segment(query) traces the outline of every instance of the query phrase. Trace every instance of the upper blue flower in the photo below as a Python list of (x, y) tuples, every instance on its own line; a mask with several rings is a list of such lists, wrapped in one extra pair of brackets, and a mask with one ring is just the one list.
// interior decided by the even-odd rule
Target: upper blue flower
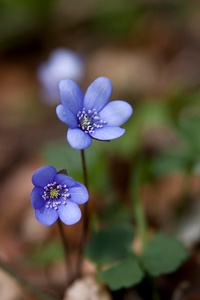
[(31, 196), (31, 201), (32, 205), (35, 210), (36, 219), (40, 222), (45, 225), (52, 225), (59, 217), (63, 223), (67, 225), (71, 225), (76, 223), (80, 220), (81, 216), (81, 211), (78, 204), (82, 204), (88, 201), (88, 192), (84, 185), (75, 181), (75, 180), (68, 176), (64, 174), (59, 174), (54, 167), (50, 166), (43, 166), (34, 173), (32, 177), (32, 182), (35, 186), (32, 191)]
[(61, 80), (59, 84), (60, 94), (62, 104), (57, 106), (56, 111), (58, 118), (69, 126), (67, 134), (67, 139), (70, 145), (77, 150), (86, 148), (90, 146), (92, 142), (92, 138), (99, 140), (111, 140), (120, 137), (126, 130), (119, 127), (127, 121), (131, 115), (133, 111), (132, 107), (125, 101), (118, 100), (107, 103), (112, 93), (112, 85), (109, 79), (105, 77), (99, 77), (91, 83), (84, 95), (77, 83), (71, 80)]

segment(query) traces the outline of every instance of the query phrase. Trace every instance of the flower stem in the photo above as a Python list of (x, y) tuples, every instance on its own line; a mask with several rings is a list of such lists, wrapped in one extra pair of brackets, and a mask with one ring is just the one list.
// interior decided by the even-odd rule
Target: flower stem
[[(88, 229), (89, 225), (88, 206), (88, 202), (86, 202), (83, 208), (83, 223), (81, 239), (78, 253), (77, 264), (77, 269), (76, 267), (77, 273), (77, 277), (80, 276), (83, 262), (83, 248), (85, 244), (87, 237)], [(81, 158), (83, 174), (83, 179), (85, 187), (88, 189), (88, 181), (87, 170), (86, 165), (85, 154), (84, 150), (81, 150)]]
[(131, 190), (133, 205), (134, 214), (137, 230), (139, 237), (141, 240), (141, 253), (143, 253), (146, 245), (147, 239), (147, 223), (142, 204), (139, 197), (139, 193), (140, 179), (141, 175), (140, 172), (139, 165), (138, 163), (138, 167), (133, 176), (131, 182)]
[(150, 278), (149, 276), (150, 284), (151, 282), (152, 292), (152, 299), (155, 300), (160, 300), (160, 297), (158, 292), (156, 288), (155, 282), (155, 278), (151, 276)]
[[(89, 225), (88, 210), (88, 202), (86, 202), (84, 206), (84, 217), (83, 234), (83, 241), (85, 244), (85, 242), (87, 235)], [(81, 150), (81, 156), (82, 166), (83, 172), (84, 184), (88, 190), (88, 180), (86, 164), (85, 155), (84, 150)]]
[(69, 253), (70, 253), (69, 249), (69, 245), (66, 238), (65, 233), (64, 235), (63, 225), (60, 219), (58, 218), (57, 222), (58, 228), (60, 235), (63, 246), (65, 259), (66, 266), (66, 270), (69, 278), (68, 281), (68, 285), (73, 281), (72, 270), (70, 259)]

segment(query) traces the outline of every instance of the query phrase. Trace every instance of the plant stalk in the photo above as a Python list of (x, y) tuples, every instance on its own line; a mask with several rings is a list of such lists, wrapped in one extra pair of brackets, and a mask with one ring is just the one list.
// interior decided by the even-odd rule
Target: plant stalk
[(140, 178), (141, 177), (140, 173), (140, 169), (137, 169), (134, 174), (132, 178), (131, 184), (131, 190), (133, 207), (134, 215), (135, 220), (138, 234), (141, 240), (141, 253), (143, 253), (147, 242), (147, 223), (142, 204), (139, 196)]
[[(86, 202), (84, 206), (84, 216), (83, 233), (83, 244), (84, 244), (87, 238), (88, 229), (89, 225), (88, 206), (88, 202)], [(88, 189), (88, 178), (86, 165), (85, 154), (84, 150), (81, 150), (81, 157), (83, 173), (84, 184), (87, 189)]]
[[(81, 239), (79, 247), (77, 262), (77, 269), (76, 267), (77, 273), (77, 277), (80, 276), (83, 263), (83, 249), (87, 239), (88, 230), (89, 226), (88, 205), (88, 202), (86, 202), (83, 207), (83, 223)], [(85, 154), (84, 150), (81, 150), (81, 158), (83, 174), (83, 181), (86, 188), (88, 189), (88, 180), (87, 169), (86, 165)]]

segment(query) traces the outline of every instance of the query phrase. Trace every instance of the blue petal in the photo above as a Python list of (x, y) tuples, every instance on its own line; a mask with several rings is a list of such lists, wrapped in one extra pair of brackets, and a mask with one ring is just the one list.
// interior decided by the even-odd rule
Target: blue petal
[(67, 79), (68, 80), (62, 80), (59, 82), (59, 86), (61, 101), (64, 106), (65, 107), (73, 113), (76, 114), (80, 110), (82, 110), (83, 106), (83, 94), (78, 84), (75, 82), (71, 80)]
[(57, 172), (55, 168), (51, 166), (44, 166), (40, 168), (33, 174), (32, 179), (32, 183), (36, 186), (43, 187), (47, 185), (48, 183), (52, 183)]
[(124, 134), (125, 131), (126, 130), (119, 127), (105, 126), (103, 128), (99, 129), (95, 129), (95, 132), (91, 134), (90, 135), (94, 138), (100, 140), (111, 140), (119, 137)]
[(85, 94), (84, 101), (84, 107), (87, 109), (96, 109), (98, 113), (98, 111), (99, 111), (105, 106), (109, 99), (112, 93), (112, 84), (108, 78), (104, 77), (99, 77), (91, 83), (91, 84), (88, 88)]
[(114, 101), (110, 102), (100, 111), (99, 115), (101, 119), (107, 122), (106, 124), (109, 126), (120, 126), (126, 122), (129, 119), (133, 112), (133, 110), (130, 104), (124, 101), (118, 100), (119, 101)]
[(43, 208), (35, 210), (35, 215), (37, 220), (41, 223), (47, 226), (49, 226), (53, 224), (58, 218), (58, 211), (54, 210), (56, 209), (47, 208), (44, 206)]
[(78, 185), (69, 189), (69, 192), (71, 196), (70, 200), (76, 203), (77, 204), (82, 204), (86, 202), (87, 202), (89, 197), (88, 192), (85, 186), (81, 184)]
[(71, 225), (76, 223), (80, 220), (81, 216), (81, 211), (77, 204), (74, 203), (68, 200), (66, 204), (61, 204), (58, 209), (58, 214), (61, 221), (67, 225)]
[(44, 192), (44, 189), (40, 187), (37, 187), (33, 188), (33, 189), (31, 193), (31, 202), (34, 209), (38, 209), (42, 207), (44, 204), (44, 198), (43, 200), (42, 196)]
[(68, 109), (67, 107), (60, 104), (61, 105), (58, 105), (56, 109), (56, 113), (59, 119), (70, 127), (77, 127), (78, 125), (77, 116)]
[(84, 149), (90, 146), (92, 142), (92, 140), (90, 136), (80, 129), (76, 128), (77, 129), (68, 129), (67, 135), (67, 139), (72, 148), (74, 148), (78, 150)]
[(73, 187), (77, 185), (77, 182), (72, 178), (67, 175), (63, 174), (57, 174), (55, 178), (55, 181), (59, 184), (63, 185), (66, 184), (68, 188), (71, 187)]

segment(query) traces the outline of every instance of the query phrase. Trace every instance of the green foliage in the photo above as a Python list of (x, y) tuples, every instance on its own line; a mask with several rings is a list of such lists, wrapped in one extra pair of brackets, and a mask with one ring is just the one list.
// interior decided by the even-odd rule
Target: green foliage
[(27, 43), (27, 40), (31, 42), (31, 39), (35, 37), (41, 33), (41, 29), (44, 28), (51, 19), (50, 16), (52, 17), (55, 0), (42, 0), (44, 1), (36, 0), (28, 0), (30, 1), (22, 0), (11, 0), (7, 1), (5, 0), (1, 0), (0, 5), (0, 42), (3, 47), (7, 48)]
[(125, 287), (129, 287), (141, 281), (143, 277), (143, 272), (139, 265), (137, 259), (132, 250), (132, 244), (134, 236), (133, 230), (132, 226), (128, 224), (124, 225), (113, 226), (102, 230), (94, 234), (91, 239), (88, 243), (85, 250), (85, 254), (88, 258), (99, 266), (99, 271), (98, 275), (100, 279), (106, 283), (112, 290), (116, 290)]
[(146, 247), (145, 251), (141, 259), (142, 264), (144, 268), (150, 275), (157, 276), (175, 271), (183, 262), (187, 258), (188, 254), (182, 243), (175, 239), (162, 233), (158, 233), (152, 238)]
[(115, 13), (113, 13), (113, 12), (109, 14), (107, 13), (103, 15), (97, 16), (92, 20), (90, 22), (90, 26), (91, 26), (96, 29), (94, 30), (100, 31), (106, 34), (107, 35), (119, 37), (126, 37), (130, 32), (133, 26), (137, 23), (139, 15), (137, 11), (138, 10), (128, 10), (126, 11), (122, 11)]
[(99, 265), (112, 262), (116, 260), (122, 259), (127, 257), (131, 252), (131, 247), (134, 236), (133, 229), (130, 225), (118, 225), (106, 228), (94, 234), (91, 239), (88, 243), (85, 250), (85, 255), (92, 261)]
[(147, 273), (153, 276), (157, 276), (175, 271), (183, 262), (187, 258), (188, 254), (182, 243), (177, 240), (162, 233), (156, 234), (147, 244), (143, 255), (139, 257), (134, 253), (132, 246), (134, 236), (132, 225), (125, 225), (112, 226), (95, 233), (94, 234), (86, 246), (85, 251), (85, 255), (98, 266), (98, 277), (113, 290), (130, 287), (140, 282)]
[(138, 263), (137, 259), (133, 256), (134, 257), (129, 257), (106, 269), (101, 271), (99, 275), (102, 280), (107, 283), (109, 287), (113, 290), (116, 290), (122, 288), (127, 288), (132, 286), (140, 282), (143, 278), (144, 274)]
[(170, 101), (167, 109), (169, 113), (169, 117), (171, 120), (171, 129), (176, 136), (177, 141), (175, 146), (165, 151), (159, 155), (152, 159), (152, 169), (155, 175), (159, 176), (175, 171), (181, 171), (185, 173), (189, 173), (194, 170), (199, 165), (200, 159), (200, 142), (199, 133), (200, 121), (199, 117), (200, 111), (200, 95), (198, 91), (197, 93), (191, 96), (185, 97), (182, 95)]

